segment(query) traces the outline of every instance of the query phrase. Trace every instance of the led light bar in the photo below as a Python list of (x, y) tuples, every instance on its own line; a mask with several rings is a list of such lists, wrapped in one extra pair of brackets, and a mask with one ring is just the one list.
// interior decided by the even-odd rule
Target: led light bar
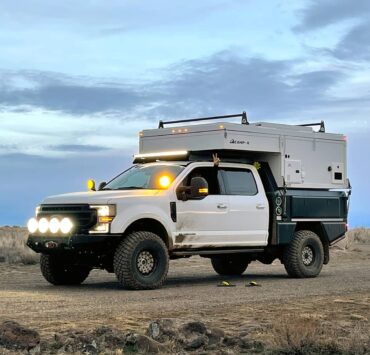
[(152, 158), (159, 157), (180, 156), (189, 154), (188, 153), (188, 151), (168, 151), (164, 152), (156, 152), (150, 153), (138, 154), (134, 155), (134, 159), (139, 159)]
[(32, 218), (27, 222), (28, 231), (32, 234), (38, 232), (42, 234), (47, 234), (45, 233), (50, 232), (53, 234), (60, 232), (64, 234), (67, 234), (71, 232), (74, 226), (70, 218), (65, 217), (61, 221), (57, 218), (53, 217), (50, 221), (47, 218), (43, 217), (39, 220)]

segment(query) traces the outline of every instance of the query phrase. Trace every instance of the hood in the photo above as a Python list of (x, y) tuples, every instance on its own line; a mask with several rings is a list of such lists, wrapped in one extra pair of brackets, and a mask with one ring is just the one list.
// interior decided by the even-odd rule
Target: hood
[(121, 190), (111, 191), (94, 191), (82, 192), (70, 193), (52, 196), (46, 198), (42, 203), (43, 204), (107, 204), (114, 201), (111, 200), (117, 199), (139, 197), (144, 197), (157, 196), (163, 194), (163, 190)]

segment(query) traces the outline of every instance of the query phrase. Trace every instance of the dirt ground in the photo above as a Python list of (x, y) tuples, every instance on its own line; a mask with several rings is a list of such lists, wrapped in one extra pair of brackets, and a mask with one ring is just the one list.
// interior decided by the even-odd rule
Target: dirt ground
[[(320, 320), (322, 324), (329, 323), (341, 327), (344, 333), (348, 330), (358, 326), (370, 335), (370, 244), (355, 245), (351, 250), (336, 250), (331, 252), (331, 262), (323, 268), (319, 277), (312, 279), (292, 279), (288, 278), (282, 265), (276, 261), (273, 265), (263, 265), (257, 262), (251, 264), (244, 275), (230, 280), (236, 287), (220, 288), (216, 284), (225, 279), (215, 274), (208, 259), (197, 257), (172, 261), (167, 282), (162, 289), (151, 291), (129, 291), (121, 289), (116, 282), (114, 275), (95, 269), (83, 285), (72, 287), (56, 287), (49, 284), (42, 278), (38, 265), (16, 265), (0, 264), (0, 322), (11, 319), (37, 330), (44, 336), (48, 336), (57, 331), (72, 329), (90, 329), (103, 325), (125, 330), (143, 331), (151, 320), (158, 318), (196, 319), (231, 332), (240, 332), (258, 329), (258, 325), (271, 324), (286, 316), (292, 315)], [(262, 287), (244, 287), (251, 280), (258, 282)]]

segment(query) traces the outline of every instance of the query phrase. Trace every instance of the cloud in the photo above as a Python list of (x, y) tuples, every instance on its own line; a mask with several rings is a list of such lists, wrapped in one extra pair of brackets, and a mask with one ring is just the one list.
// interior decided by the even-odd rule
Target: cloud
[(349, 60), (360, 61), (364, 60), (366, 61), (370, 59), (370, 20), (353, 27), (339, 42), (331, 53), (333, 55), (337, 58), (344, 60)]
[(181, 115), (208, 114), (238, 112), (245, 110), (256, 119), (275, 119), (300, 114), (300, 115), (308, 109), (311, 111), (324, 106), (336, 104), (336, 98), (330, 95), (330, 89), (346, 78), (346, 74), (338, 68), (307, 70), (299, 73), (294, 69), (298, 64), (302, 65), (305, 61), (273, 60), (268, 60), (260, 58), (243, 58), (228, 52), (223, 52), (202, 60), (195, 60), (183, 63), (171, 69), (171, 79), (156, 85), (156, 91), (166, 93), (161, 99), (163, 104), (158, 106), (154, 111), (158, 114), (164, 111), (166, 115)]
[(99, 152), (108, 150), (109, 148), (101, 146), (93, 145), (88, 145), (68, 144), (61, 144), (63, 145), (51, 146), (48, 148), (55, 151), (71, 152), (78, 153), (87, 153), (85, 152), (92, 153)]
[(27, 112), (21, 112), (3, 107), (0, 117), (1, 122), (0, 139), (0, 155), (15, 153), (60, 158), (73, 155), (89, 155), (93, 152), (102, 156), (109, 154), (110, 150), (133, 153), (137, 151), (137, 132), (144, 127), (150, 127), (151, 123), (143, 117), (138, 124), (139, 108), (134, 116), (129, 112), (122, 112), (118, 114), (104, 113), (82, 114), (72, 114), (29, 107)]
[[(140, 93), (133, 87), (124, 83), (119, 85), (111, 83), (107, 85), (92, 81), (85, 78), (71, 78), (58, 73), (32, 72), (21, 72), (17, 73), (3, 73), (0, 78), (2, 83), (0, 90), (0, 105), (13, 106), (30, 106), (39, 107), (48, 110), (60, 111), (75, 114), (84, 114), (96, 112), (120, 110), (127, 110), (143, 102), (144, 98), (144, 94)], [(78, 81), (83, 82), (78, 85)]]
[(370, 10), (370, 2), (367, 0), (357, 0), (353, 1), (345, 0), (313, 0), (308, 2), (308, 4), (304, 9), (299, 11), (300, 13), (301, 21), (298, 25), (294, 27), (294, 30), (298, 32), (303, 32), (315, 30), (340, 22), (347, 20), (354, 20), (363, 18), (369, 14)]
[[(352, 76), (356, 73), (355, 69), (349, 70), (340, 65), (309, 66), (306, 59), (284, 60), (272, 60), (256, 57), (244, 57), (236, 55), (233, 51), (224, 51), (202, 59), (184, 61), (162, 71), (162, 79), (128, 84), (125, 80), (100, 78), (68, 77), (61, 74), (40, 72), (14, 73), (18, 83), (16, 87), (4, 84), (0, 92), (0, 104), (3, 104), (2, 111), (5, 116), (13, 115), (15, 119), (9, 119), (8, 127), (14, 127), (17, 116), (23, 122), (17, 131), (26, 127), (28, 132), (40, 133), (40, 127), (49, 134), (47, 127), (53, 126), (70, 137), (70, 141), (58, 142), (50, 145), (71, 145), (76, 138), (79, 145), (97, 145), (92, 141), (81, 141), (80, 137), (96, 137), (95, 131), (106, 131), (111, 138), (112, 133), (123, 134), (123, 141), (128, 138), (123, 125), (131, 122), (133, 131), (142, 129), (149, 122), (154, 122), (159, 119), (189, 117), (246, 111), (256, 120), (266, 119), (271, 120), (296, 117), (297, 120), (303, 120), (331, 109), (356, 107), (365, 110), (370, 107), (370, 92), (359, 89), (354, 97), (347, 89)], [(22, 110), (39, 110), (34, 126), (24, 121), (26, 116), (31, 117), (30, 112), (22, 117)], [(106, 145), (109, 140), (100, 139), (100, 145), (113, 148), (111, 144)], [(27, 88), (22, 88), (19, 83), (27, 83)], [(338, 89), (347, 88), (339, 94)], [(370, 80), (365, 78), (364, 85)], [(105, 127), (111, 128), (108, 132)]]
[(230, 5), (228, 0), (216, 0), (205, 2), (201, 2), (194, 0), (189, 0), (185, 2), (177, 3), (168, 0), (164, 0), (136, 2), (121, 0), (113, 0), (108, 3), (91, 1), (82, 2), (78, 2), (71, 0), (65, 0), (61, 2), (51, 2), (43, 0), (30, 0), (20, 7), (10, 0), (5, 0), (0, 3), (0, 18), (4, 22), (8, 20), (8, 14), (12, 14), (12, 25), (20, 23), (33, 28), (38, 27), (42, 27), (46, 23), (52, 23), (54, 27), (63, 24), (69, 26), (72, 30), (77, 28), (85, 33), (93, 29), (97, 29), (114, 33), (123, 31), (125, 32), (139, 29), (166, 26), (171, 25), (178, 26), (179, 23), (189, 23), (189, 19), (194, 20), (195, 18), (203, 19), (205, 13), (223, 10), (226, 4)]

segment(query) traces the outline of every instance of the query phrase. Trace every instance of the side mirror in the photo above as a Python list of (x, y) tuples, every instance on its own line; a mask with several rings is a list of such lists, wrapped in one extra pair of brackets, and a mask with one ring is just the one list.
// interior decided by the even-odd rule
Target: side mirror
[(208, 194), (208, 182), (202, 177), (194, 177), (191, 179), (190, 190), (190, 198), (193, 199), (201, 199), (207, 196)]
[(106, 182), (101, 182), (99, 185), (98, 190), (102, 190), (107, 184)]
[(208, 194), (208, 184), (206, 180), (204, 178), (200, 177), (192, 177), (190, 186), (179, 186), (176, 192), (178, 200), (186, 201), (190, 199), (201, 199), (207, 196)]

